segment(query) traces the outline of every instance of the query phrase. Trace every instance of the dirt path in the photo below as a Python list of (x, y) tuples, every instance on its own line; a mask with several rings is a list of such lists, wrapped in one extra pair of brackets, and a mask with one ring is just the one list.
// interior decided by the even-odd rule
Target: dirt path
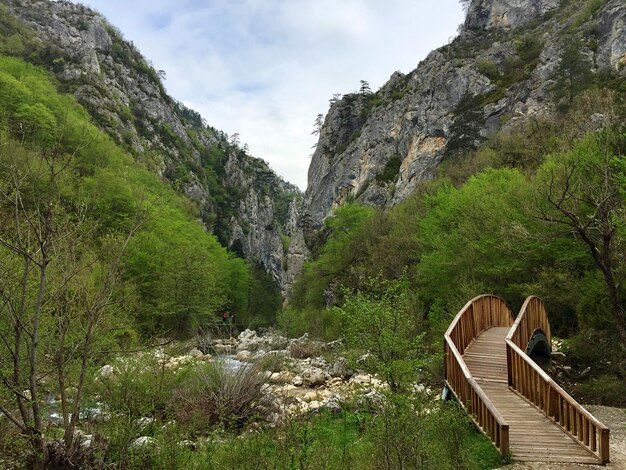
[(584, 407), (611, 429), (610, 440), (610, 463), (604, 466), (562, 463), (544, 463), (540, 462), (524, 463), (516, 463), (502, 467), (502, 470), (588, 470), (602, 469), (619, 470), (626, 470), (626, 409), (590, 405)]

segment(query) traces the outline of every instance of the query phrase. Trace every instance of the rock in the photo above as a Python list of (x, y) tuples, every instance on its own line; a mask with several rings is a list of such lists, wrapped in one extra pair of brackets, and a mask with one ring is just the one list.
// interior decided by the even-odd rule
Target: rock
[(304, 382), (302, 377), (300, 376), (295, 376), (292, 381), (292, 384), (297, 387), (299, 387), (303, 386)]
[(133, 449), (138, 449), (143, 448), (149, 446), (153, 444), (154, 440), (152, 437), (146, 436), (141, 436), (136, 439), (130, 444), (130, 448)]
[(338, 357), (331, 367), (330, 373), (331, 377), (345, 377), (351, 375), (347, 368), (347, 360), (343, 357)]
[(255, 330), (247, 329), (245, 330), (239, 334), (238, 339), (240, 341), (249, 341), (257, 338), (257, 334)]
[(367, 352), (356, 359), (357, 364), (364, 364), (373, 357), (371, 353)]
[(239, 350), (235, 356), (236, 360), (244, 362), (249, 360), (252, 355), (253, 354), (249, 351), (244, 349), (244, 350)]
[(316, 387), (320, 386), (324, 384), (326, 380), (326, 375), (322, 369), (316, 368), (311, 368), (304, 371), (302, 377), (303, 385), (309, 387)]
[(230, 354), (234, 348), (230, 345), (219, 343), (217, 343), (212, 346), (216, 354), (220, 354), (221, 355), (226, 354)]
[(143, 417), (136, 420), (135, 419), (135, 424), (141, 429), (143, 429), (154, 423), (155, 419), (151, 417)]
[(295, 339), (291, 341), (288, 347), (289, 354), (294, 358), (299, 359), (305, 359), (313, 357), (319, 354), (322, 348), (323, 343), (321, 342), (308, 339), (308, 335), (305, 334), (302, 338)]
[(311, 411), (317, 411), (321, 406), (320, 402), (315, 400), (309, 403), (307, 408)]
[(105, 365), (100, 369), (99, 374), (100, 378), (108, 379), (112, 378), (115, 374), (115, 370), (113, 366), (109, 365)]
[(322, 349), (326, 351), (333, 350), (342, 347), (344, 343), (344, 339), (340, 339), (327, 343), (322, 346)]
[(304, 395), (303, 400), (306, 402), (310, 402), (318, 400), (318, 394), (315, 392), (311, 392), (308, 392)]
[(335, 395), (329, 398), (322, 403), (322, 407), (330, 411), (335, 414), (339, 413), (343, 410), (342, 409), (339, 403), (339, 397)]
[(383, 406), (384, 402), (384, 397), (379, 391), (371, 390), (366, 393), (360, 396), (357, 400), (357, 405), (359, 408), (370, 409), (379, 409)]
[(196, 444), (193, 441), (186, 439), (179, 442), (178, 443), (179, 446), (193, 450), (197, 449), (196, 448)]
[(511, 29), (516, 28), (559, 7), (560, 0), (473, 0), (470, 4), (465, 22), (465, 28), (470, 30), (475, 29)]
[(80, 419), (86, 420), (93, 423), (104, 423), (110, 421), (111, 417), (111, 412), (102, 409), (102, 405), (98, 403), (95, 407), (83, 409), (80, 414)]
[(580, 379), (582, 379), (586, 377), (590, 374), (591, 370), (592, 370), (591, 367), (587, 367), (580, 373), (579, 378)]
[(198, 349), (197, 348), (193, 348), (188, 354), (190, 356), (196, 358), (200, 358), (204, 357), (204, 353)]
[(292, 378), (290, 373), (286, 371), (280, 371), (282, 372), (277, 372), (271, 373), (268, 379), (270, 383), (279, 384), (285, 384), (291, 382)]

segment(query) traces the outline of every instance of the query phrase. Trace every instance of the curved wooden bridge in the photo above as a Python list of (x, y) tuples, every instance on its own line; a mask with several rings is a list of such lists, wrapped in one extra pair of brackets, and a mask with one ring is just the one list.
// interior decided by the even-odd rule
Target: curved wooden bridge
[(550, 348), (551, 334), (546, 310), (540, 299), (533, 296), (527, 298), (514, 322), (511, 311), (503, 300), (491, 295), (482, 295), (469, 301), (456, 316), (444, 336), (446, 383), (476, 424), (492, 441), (502, 454), (511, 454), (514, 459), (522, 461), (567, 462), (602, 464), (609, 462), (609, 429), (574, 400), (544, 371), (528, 355), (536, 347)]

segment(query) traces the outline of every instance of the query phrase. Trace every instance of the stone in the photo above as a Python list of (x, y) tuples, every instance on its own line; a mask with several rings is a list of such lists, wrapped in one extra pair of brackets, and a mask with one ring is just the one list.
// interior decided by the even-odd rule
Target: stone
[(348, 374), (347, 365), (347, 360), (343, 357), (339, 357), (333, 364), (330, 373), (331, 377), (344, 377)]
[(580, 379), (582, 379), (588, 376), (591, 372), (591, 367), (587, 367), (580, 373), (579, 378)]
[(280, 371), (282, 372), (275, 372), (270, 374), (269, 379), (268, 377), (269, 382), (276, 384), (284, 384), (290, 382), (291, 382), (292, 378), (289, 372), (285, 371)]
[(154, 418), (150, 417), (142, 417), (135, 420), (135, 424), (141, 429), (145, 428), (154, 423)]
[(154, 439), (152, 437), (146, 436), (142, 436), (137, 438), (130, 444), (130, 449), (138, 449), (146, 447), (151, 445), (154, 443)]
[(241, 341), (249, 341), (257, 338), (257, 334), (256, 331), (250, 329), (246, 329), (238, 335), (238, 340)]
[(333, 396), (322, 403), (322, 407), (330, 411), (334, 414), (340, 413), (342, 410), (341, 406), (339, 403), (339, 399), (337, 396)]
[(230, 345), (219, 343), (217, 343), (213, 345), (213, 350), (214, 350), (216, 354), (230, 354), (232, 351), (233, 347)]
[(293, 378), (292, 383), (294, 386), (299, 387), (303, 386), (304, 382), (302, 377), (298, 375)]
[(99, 374), (100, 378), (108, 379), (112, 378), (115, 374), (115, 370), (113, 366), (109, 365), (105, 365), (100, 369)]
[(556, 10), (559, 6), (561, 0), (473, 0), (470, 4), (464, 25), (466, 29), (513, 29), (523, 25), (536, 18), (541, 16), (550, 11)]
[(311, 368), (304, 371), (302, 375), (303, 385), (309, 387), (316, 387), (320, 386), (324, 384), (326, 380), (326, 375), (323, 370), (316, 368)]
[(188, 354), (190, 356), (196, 358), (200, 358), (204, 357), (204, 353), (198, 349), (197, 348), (193, 348)]
[(252, 355), (253, 354), (249, 351), (244, 349), (244, 350), (239, 350), (235, 356), (236, 360), (244, 362), (249, 360)]

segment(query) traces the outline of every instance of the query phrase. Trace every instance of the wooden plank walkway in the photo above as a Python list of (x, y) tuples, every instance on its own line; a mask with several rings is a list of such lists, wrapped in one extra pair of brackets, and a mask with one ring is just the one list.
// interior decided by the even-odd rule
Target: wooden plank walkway
[(513, 459), (525, 461), (558, 462), (571, 462), (597, 464), (598, 459), (561, 430), (537, 408), (508, 387), (507, 366), (506, 337), (511, 327), (499, 327), (495, 326), (484, 331), (472, 341), (463, 354), (463, 358), (471, 374), (509, 425), (509, 445)]

